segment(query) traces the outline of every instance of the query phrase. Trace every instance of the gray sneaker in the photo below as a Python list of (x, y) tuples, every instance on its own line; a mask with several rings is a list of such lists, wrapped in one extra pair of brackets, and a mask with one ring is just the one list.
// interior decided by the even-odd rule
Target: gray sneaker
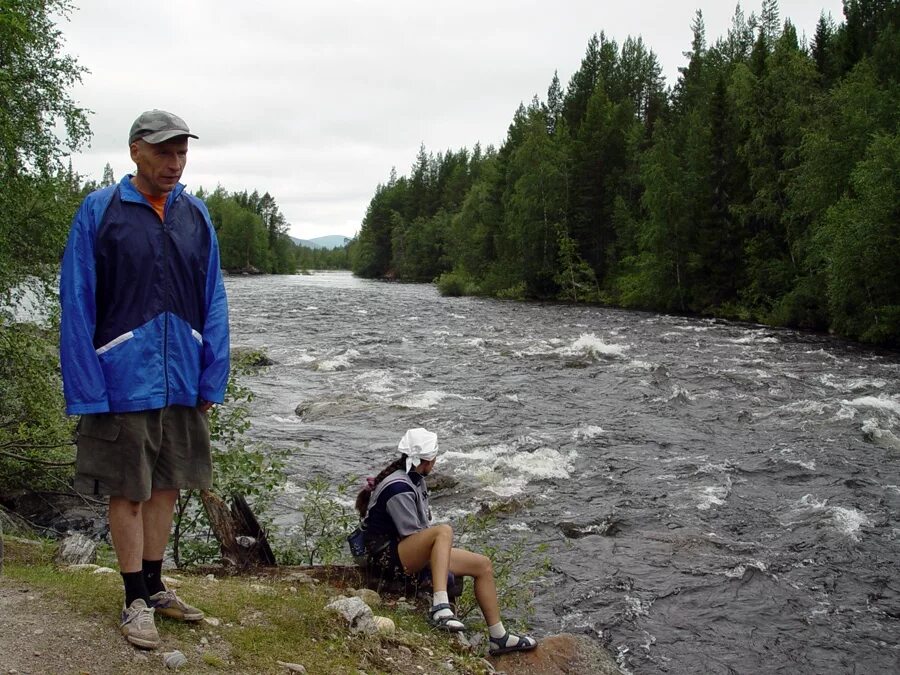
[(160, 643), (160, 638), (154, 623), (154, 609), (147, 606), (144, 600), (139, 598), (134, 600), (129, 607), (123, 608), (121, 619), (120, 630), (129, 642), (139, 647), (150, 649), (158, 647)]
[(190, 622), (201, 621), (204, 617), (203, 611), (186, 603), (177, 596), (174, 591), (167, 589), (150, 596), (150, 606), (156, 610), (161, 615), (178, 620)]

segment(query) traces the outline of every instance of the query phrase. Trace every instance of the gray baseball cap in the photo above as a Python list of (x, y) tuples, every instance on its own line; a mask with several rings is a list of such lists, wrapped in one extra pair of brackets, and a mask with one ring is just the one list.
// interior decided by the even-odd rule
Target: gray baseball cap
[(171, 113), (155, 109), (142, 113), (133, 123), (129, 136), (129, 145), (138, 140), (143, 140), (148, 143), (155, 144), (163, 142), (179, 136), (188, 136), (194, 138), (199, 137), (192, 134), (183, 119)]

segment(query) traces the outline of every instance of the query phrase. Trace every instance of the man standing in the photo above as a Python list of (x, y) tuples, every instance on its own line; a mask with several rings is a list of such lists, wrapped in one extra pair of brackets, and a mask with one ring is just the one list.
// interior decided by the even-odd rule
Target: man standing
[(118, 183), (89, 194), (83, 202), (71, 227), (61, 269), (61, 363), (68, 414), (79, 414), (75, 487), (82, 493), (109, 496), (109, 529), (126, 591), (120, 629), (130, 643), (150, 649), (160, 644), (153, 611), (183, 621), (201, 621), (202, 611), (184, 602), (162, 584), (161, 566), (180, 489), (209, 488), (212, 479), (208, 411), (214, 403), (223, 403), (229, 368), (229, 337), (227, 308), (216, 237), (206, 206), (179, 182), (186, 163), (189, 138), (197, 138), (180, 117), (157, 109), (139, 115), (129, 134), (130, 155), (137, 168)]

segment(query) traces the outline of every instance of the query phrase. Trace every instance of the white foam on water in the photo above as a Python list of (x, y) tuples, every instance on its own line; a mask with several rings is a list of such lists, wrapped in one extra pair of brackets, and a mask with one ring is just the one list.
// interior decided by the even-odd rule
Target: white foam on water
[(449, 450), (443, 455), (456, 469), (458, 473), (473, 475), (478, 479), (484, 489), (502, 497), (509, 497), (521, 493), (531, 481), (549, 478), (567, 479), (574, 467), (572, 462), (579, 456), (576, 451), (563, 452), (544, 446), (530, 452), (517, 449), (519, 445), (501, 444), (477, 448), (466, 452)]
[(477, 476), (482, 480), (484, 489), (500, 497), (511, 497), (522, 493), (527, 485), (527, 481), (522, 478), (505, 477), (495, 472), (487, 472)]
[(464, 341), (469, 346), (474, 347), (479, 349), (483, 349), (485, 345), (485, 338), (477, 337)]
[(878, 423), (875, 419), (869, 418), (864, 421), (861, 429), (865, 439), (875, 445), (890, 450), (900, 450), (900, 439), (889, 430), (879, 427)]
[(815, 460), (803, 460), (786, 458), (783, 460), (787, 463), (797, 465), (801, 467), (810, 471), (816, 471), (816, 464)]
[(724, 576), (731, 578), (742, 578), (746, 572), (748, 568), (754, 568), (762, 572), (766, 572), (767, 566), (762, 562), (758, 560), (752, 560), (745, 563), (740, 564), (731, 569), (724, 572)]
[(783, 448), (779, 451), (782, 456), (782, 461), (791, 464), (797, 464), (795, 465), (800, 466), (809, 471), (816, 471), (816, 460), (812, 459), (802, 460), (804, 459), (798, 459), (794, 457), (787, 457), (784, 455), (790, 455), (794, 454), (794, 448)]
[(708, 510), (713, 506), (719, 506), (723, 505), (731, 489), (726, 486), (706, 486), (699, 488), (697, 496), (698, 500), (696, 507), (699, 510)]
[(437, 390), (431, 390), (408, 396), (396, 402), (399, 406), (416, 409), (430, 409), (441, 403), (444, 399), (449, 397), (462, 398), (460, 396)]
[(841, 379), (831, 373), (827, 373), (822, 375), (818, 378), (820, 383), (830, 388), (839, 390), (846, 393), (851, 393), (855, 391), (873, 389), (882, 389), (887, 385), (887, 381), (881, 378), (868, 378), (864, 377), (860, 378)]
[(626, 595), (624, 599), (626, 606), (626, 610), (632, 617), (649, 616), (649, 611), (652, 606), (653, 602), (652, 600), (645, 600), (635, 597)]
[(742, 337), (729, 339), (726, 341), (736, 344), (775, 344), (780, 343), (778, 339), (771, 336), (759, 337), (755, 334), (749, 334)]
[(504, 395), (504, 397), (509, 400), (514, 402), (519, 403), (520, 401), (518, 394), (508, 394)]
[(820, 349), (808, 351), (805, 351), (804, 354), (809, 355), (821, 355), (829, 358), (838, 362), (839, 358), (838, 357), (828, 352), (821, 348)]
[(305, 311), (318, 311), (320, 307), (311, 305), (304, 308)]
[(592, 439), (605, 432), (600, 426), (592, 425), (587, 425), (581, 424), (572, 431), (572, 436), (574, 440), (583, 439)]
[(677, 479), (677, 475), (673, 474), (660, 474), (662, 475), (655, 476), (654, 479), (660, 481), (669, 481)]
[[(831, 506), (827, 504), (827, 500), (821, 500), (810, 494), (806, 494), (798, 500), (792, 513), (794, 515), (801, 515), (805, 512), (824, 513), (835, 529), (855, 541), (859, 541), (859, 528), (871, 526), (871, 521), (866, 514), (856, 509), (838, 506)], [(794, 525), (797, 521), (782, 523), (787, 526)]]
[(719, 463), (708, 462), (698, 468), (694, 473), (694, 475), (701, 474), (716, 475), (724, 473), (726, 474), (733, 468), (727, 462)]
[(845, 400), (840, 403), (859, 409), (864, 408), (869, 408), (888, 413), (900, 418), (900, 400), (895, 396), (889, 396), (882, 394), (877, 397), (873, 396), (866, 396), (854, 399), (850, 401)]
[(861, 527), (871, 527), (871, 520), (862, 512), (855, 509), (835, 506), (829, 507), (832, 520), (839, 531), (851, 537), (853, 540), (858, 541), (859, 537), (858, 533)]
[(801, 400), (780, 406), (778, 410), (788, 411), (803, 414), (809, 414), (820, 415), (824, 413), (827, 408), (826, 404), (819, 401), (805, 400)]
[(661, 403), (676, 402), (685, 403), (695, 401), (696, 397), (690, 393), (687, 389), (678, 385), (671, 385), (671, 394), (667, 397), (657, 397), (651, 400), (655, 402), (663, 402)]
[(537, 479), (552, 478), (567, 479), (574, 467), (571, 460), (578, 456), (575, 451), (563, 454), (558, 451), (548, 447), (543, 447), (531, 452), (519, 452), (500, 459), (502, 463), (520, 473)]
[(294, 425), (303, 424), (302, 420), (296, 415), (289, 417), (285, 417), (275, 414), (268, 415), (268, 419), (274, 422), (279, 424)]
[(603, 357), (621, 357), (630, 347), (629, 345), (613, 344), (606, 343), (593, 333), (584, 333), (567, 347), (561, 350), (563, 354), (570, 355), (578, 355), (589, 356), (594, 358)]
[(628, 363), (628, 367), (636, 370), (647, 371), (652, 371), (655, 367), (653, 363), (645, 361), (639, 360), (632, 360)]
[(346, 370), (350, 368), (353, 359), (359, 356), (359, 352), (353, 349), (348, 349), (347, 351), (332, 358), (319, 361), (316, 366), (316, 370), (323, 372), (330, 372)]
[(524, 522), (519, 523), (514, 523), (508, 526), (509, 530), (517, 532), (528, 532), (532, 531), (529, 525)]
[(362, 390), (376, 394), (388, 394), (397, 391), (398, 388), (390, 372), (386, 370), (371, 370), (363, 373), (356, 378), (356, 382)]

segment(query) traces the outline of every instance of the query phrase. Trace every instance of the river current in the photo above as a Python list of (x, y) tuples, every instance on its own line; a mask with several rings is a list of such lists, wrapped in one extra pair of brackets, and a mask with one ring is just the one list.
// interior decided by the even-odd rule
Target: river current
[(553, 564), (534, 586), (535, 635), (564, 632), (588, 632), (615, 654), (624, 670), (636, 673), (897, 673), (900, 640), (900, 356), (817, 335), (742, 324), (594, 307), (441, 297), (433, 286), (392, 284), (355, 279), (348, 273), (317, 273), (311, 276), (228, 277), (233, 346), (263, 347), (275, 364), (246, 380), (257, 396), (253, 404), (253, 437), (274, 447), (291, 448), (288, 488), (279, 498), (278, 525), (288, 530), (305, 481), (318, 475), (336, 484), (350, 474), (371, 475), (397, 456), (396, 445), (406, 428), (422, 426), (438, 432), (442, 453), (435, 471), (458, 481), (454, 488), (432, 493), (435, 518), (452, 520), (487, 503), (511, 499), (524, 507), (500, 516), (495, 535), (500, 544), (524, 537), (530, 547), (546, 543)]

